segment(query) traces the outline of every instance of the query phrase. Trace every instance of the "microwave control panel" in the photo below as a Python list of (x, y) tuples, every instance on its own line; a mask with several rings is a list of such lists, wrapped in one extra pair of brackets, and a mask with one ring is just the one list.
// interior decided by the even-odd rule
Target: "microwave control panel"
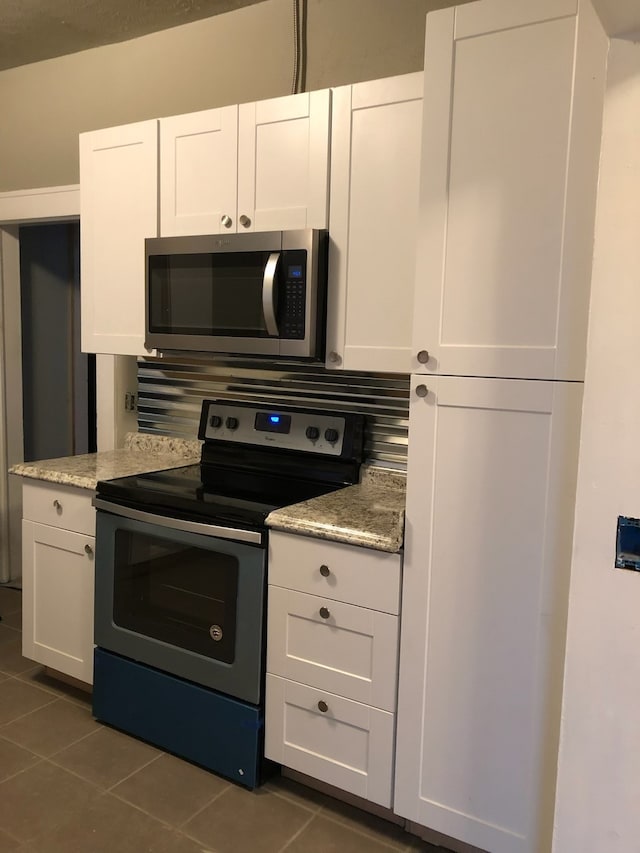
[(287, 250), (283, 254), (281, 276), (280, 337), (288, 339), (305, 339), (306, 290), (306, 251)]
[(346, 421), (345, 416), (299, 411), (260, 408), (216, 401), (208, 401), (202, 415), (200, 436), (206, 440), (224, 441), (257, 446), (268, 446), (291, 450), (298, 450), (333, 456), (342, 455)]

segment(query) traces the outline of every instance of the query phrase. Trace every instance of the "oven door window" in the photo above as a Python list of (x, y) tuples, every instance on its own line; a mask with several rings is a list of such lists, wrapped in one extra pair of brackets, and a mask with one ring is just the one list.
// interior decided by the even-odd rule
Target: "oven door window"
[[(267, 337), (268, 333), (263, 305), (263, 293), (265, 272), (270, 252), (244, 252), (240, 253), (156, 255), (149, 258), (149, 333), (199, 336)], [(278, 280), (276, 275), (273, 298), (277, 299)]]
[(115, 533), (114, 601), (113, 621), (116, 625), (129, 630), (225, 663), (233, 663), (235, 654), (236, 620), (238, 581), (238, 560), (235, 556), (213, 550), (199, 548), (148, 534), (119, 529)]

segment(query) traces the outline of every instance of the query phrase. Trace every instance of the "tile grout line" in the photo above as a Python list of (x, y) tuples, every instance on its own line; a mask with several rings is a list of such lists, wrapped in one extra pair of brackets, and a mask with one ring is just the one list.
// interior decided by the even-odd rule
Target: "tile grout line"
[[(32, 754), (36, 760), (28, 765), (29, 766), (24, 767), (8, 776), (0, 782), (0, 790), (5, 783), (10, 781), (41, 763), (47, 760), (33, 753)], [(2, 827), (0, 827), (3, 831), (7, 831)]]
[[(95, 788), (102, 793), (111, 793), (111, 789), (140, 770), (157, 760), (160, 756), (155, 756), (149, 761), (142, 765), (136, 770), (119, 780), (108, 788), (104, 787), (98, 783), (88, 779), (75, 770), (68, 768), (54, 759), (60, 756), (67, 748), (67, 746), (52, 755), (44, 759), (54, 766), (69, 773), (84, 782)], [(95, 731), (91, 732), (79, 739), (76, 744), (96, 734), (106, 727), (102, 725), (102, 728)]]
[[(107, 792), (112, 793), (114, 788), (126, 781), (139, 772), (152, 764), (161, 758), (164, 752), (160, 751), (158, 755), (154, 756), (143, 764), (104, 790)], [(145, 745), (150, 745), (136, 739), (133, 739), (137, 742), (145, 743)], [(110, 730), (109, 727), (102, 727)], [(157, 747), (151, 747), (155, 749)], [(119, 732), (117, 733), (124, 734)]]
[(317, 816), (320, 813), (318, 812), (311, 814), (309, 818), (303, 825), (280, 849), (277, 853), (284, 853), (289, 846), (309, 827), (312, 822)]
[(188, 823), (193, 820), (207, 808), (215, 802), (219, 798), (231, 788), (231, 782), (227, 782), (226, 786), (216, 794), (204, 805), (177, 827), (181, 832), (194, 840), (198, 840), (198, 843), (202, 843), (193, 836), (189, 836), (183, 829), (186, 825)]
[[(43, 754), (12, 740), (8, 736), (2, 735), (2, 731), (0, 728), (0, 735), (6, 739), (19, 746), (32, 752), (36, 755), (48, 761), (67, 749), (76, 745), (101, 729), (98, 728), (81, 736), (75, 740), (70, 742), (59, 749), (48, 755)], [(50, 762), (59, 767), (62, 766), (54, 762)], [(48, 708), (52, 703), (44, 707)]]
[[(397, 853), (405, 853), (407, 847), (410, 842), (401, 847), (389, 841), (372, 831), (355, 826), (350, 822), (342, 820), (338, 817), (333, 816), (331, 812), (325, 812), (322, 806), (318, 814), (325, 819), (346, 829), (351, 830), (362, 837), (372, 840), (389, 848)], [(391, 826), (396, 826), (402, 831), (407, 832), (404, 828), (399, 825), (389, 822)]]

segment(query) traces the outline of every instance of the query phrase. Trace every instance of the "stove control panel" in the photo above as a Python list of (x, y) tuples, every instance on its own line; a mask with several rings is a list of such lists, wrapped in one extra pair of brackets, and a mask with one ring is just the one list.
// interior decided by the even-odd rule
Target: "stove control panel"
[(345, 416), (294, 410), (262, 407), (216, 401), (204, 401), (200, 437), (206, 440), (225, 441), (261, 447), (270, 446), (291, 450), (297, 450), (339, 457), (342, 453), (346, 424)]

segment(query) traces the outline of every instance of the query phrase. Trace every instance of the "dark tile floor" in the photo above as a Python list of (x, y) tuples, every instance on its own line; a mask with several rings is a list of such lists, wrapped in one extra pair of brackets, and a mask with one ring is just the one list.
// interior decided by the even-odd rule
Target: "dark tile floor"
[(92, 717), (89, 695), (48, 677), (41, 667), (21, 656), (21, 593), (0, 587), (0, 837), (0, 853), (222, 853), (382, 853), (390, 851), (444, 851), (423, 842), (390, 823), (280, 777), (252, 793), (140, 741), (97, 723)]

